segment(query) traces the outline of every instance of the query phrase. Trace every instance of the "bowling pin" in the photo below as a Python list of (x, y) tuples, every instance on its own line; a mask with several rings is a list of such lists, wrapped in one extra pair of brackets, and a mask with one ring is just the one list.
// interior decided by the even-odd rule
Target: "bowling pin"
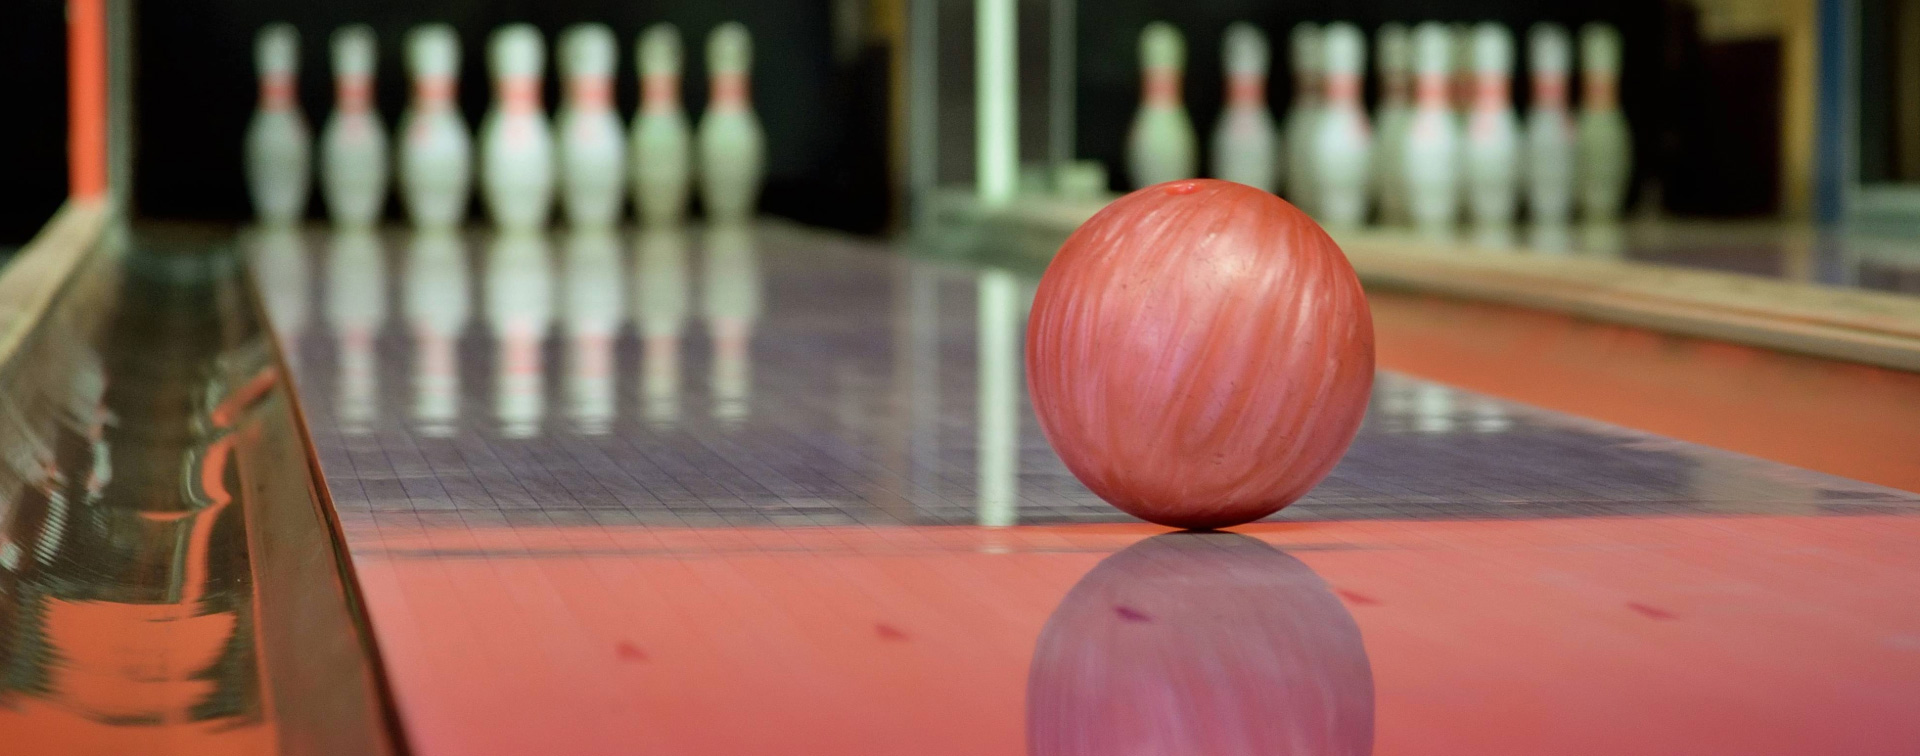
[(1445, 25), (1435, 22), (1418, 24), (1413, 33), (1414, 104), (1409, 124), (1400, 146), (1402, 178), (1409, 216), (1416, 226), (1428, 232), (1442, 232), (1454, 223), (1458, 215), (1459, 180), (1458, 175), (1459, 142), (1458, 125), (1452, 109), (1452, 49), (1454, 37)]
[(642, 393), (643, 416), (650, 425), (665, 427), (673, 425), (679, 418), (681, 376), (680, 369), (680, 348), (689, 308), (689, 289), (686, 236), (678, 226), (661, 225), (644, 229), (638, 241), (637, 258), (637, 318), (643, 342), (643, 366)]
[(412, 415), (417, 432), (423, 437), (446, 437), (454, 434), (460, 414), (460, 388), (457, 351), (458, 337), (468, 318), (468, 262), (459, 232), (449, 227), (427, 226), (415, 232), (407, 258), (405, 276), (405, 310), (414, 341), (414, 362)]
[(613, 106), (613, 78), (617, 62), (617, 43), (612, 31), (602, 24), (583, 24), (569, 28), (560, 39), (560, 66), (566, 82), (565, 99), (558, 118), (562, 203), (570, 223), (577, 228), (605, 228), (617, 223), (625, 201), (626, 136)]
[(1277, 174), (1282, 152), (1275, 123), (1267, 106), (1266, 91), (1270, 54), (1265, 35), (1249, 23), (1236, 22), (1228, 26), (1223, 42), (1223, 65), (1227, 75), (1227, 104), (1213, 136), (1212, 153), (1215, 177), (1248, 185), (1271, 192), (1277, 188)]
[(1305, 21), (1293, 27), (1290, 37), (1290, 52), (1293, 76), (1293, 91), (1289, 109), (1284, 118), (1284, 141), (1287, 151), (1285, 162), (1287, 176), (1285, 196), (1304, 211), (1312, 212), (1311, 202), (1319, 195), (1313, 184), (1315, 166), (1313, 136), (1324, 92), (1322, 77), (1324, 58), (1321, 48), (1321, 31), (1319, 26)]
[(257, 217), (267, 225), (291, 225), (304, 216), (310, 190), (311, 134), (297, 101), (298, 33), (290, 24), (273, 24), (259, 30), (255, 53), (260, 87), (259, 102), (248, 128), (245, 143), (249, 191)]
[(1571, 62), (1571, 43), (1565, 28), (1557, 24), (1540, 23), (1529, 30), (1529, 67), (1532, 77), (1532, 94), (1526, 126), (1526, 170), (1528, 211), (1535, 224), (1561, 226), (1568, 223), (1571, 215), (1575, 165), (1575, 129), (1569, 112), (1568, 87)]
[(576, 431), (584, 435), (604, 435), (611, 427), (615, 412), (615, 343), (621, 323), (621, 287), (619, 241), (611, 226), (588, 226), (568, 235), (566, 251), (564, 320), (567, 334), (568, 416)]
[(1324, 101), (1310, 136), (1313, 153), (1313, 186), (1317, 191), (1317, 198), (1311, 201), (1312, 212), (1327, 226), (1354, 227), (1366, 221), (1369, 193), (1372, 135), (1361, 97), (1361, 82), (1366, 62), (1364, 37), (1356, 25), (1337, 21), (1324, 29), (1322, 42), (1324, 61)]
[(336, 224), (348, 227), (369, 227), (379, 218), (387, 196), (389, 141), (373, 101), (376, 48), (374, 32), (368, 25), (352, 25), (337, 30), (332, 37), (332, 56), (336, 87), (336, 106), (322, 134), (321, 180), (330, 215)]
[(339, 372), (335, 398), (335, 413), (341, 432), (348, 435), (364, 435), (371, 432), (380, 414), (378, 404), (378, 351), (376, 341), (386, 316), (386, 278), (380, 241), (370, 226), (340, 226), (333, 232), (328, 259), (327, 313), (337, 339)]
[(1411, 86), (1411, 38), (1407, 26), (1389, 21), (1376, 31), (1376, 62), (1380, 85), (1380, 101), (1375, 120), (1378, 128), (1375, 150), (1373, 187), (1383, 223), (1401, 225), (1409, 220), (1405, 187), (1403, 151), (1407, 132), (1412, 119)]
[(1474, 41), (1472, 24), (1457, 22), (1450, 25), (1452, 59), (1450, 81), (1450, 99), (1458, 136), (1457, 148), (1460, 154), (1456, 156), (1455, 163), (1457, 167), (1456, 178), (1460, 185), (1459, 190), (1464, 197), (1468, 191), (1469, 175), (1465, 169), (1466, 161), (1467, 138), (1474, 89), (1473, 58)]
[(504, 230), (493, 239), (489, 252), (486, 282), (487, 317), (495, 340), (496, 372), (494, 406), (501, 436), (508, 438), (527, 438), (538, 434), (546, 414), (543, 347), (552, 319), (552, 285), (546, 236), (540, 230)]
[(765, 165), (765, 135), (750, 102), (751, 40), (746, 26), (730, 21), (715, 28), (708, 37), (707, 50), (710, 87), (708, 106), (698, 126), (698, 166), (702, 202), (709, 220), (720, 224), (749, 220), (756, 211)]
[(751, 391), (751, 340), (761, 305), (760, 280), (752, 227), (742, 224), (720, 224), (712, 227), (706, 237), (703, 300), (713, 347), (711, 386), (713, 400), (712, 413), (716, 420), (729, 423), (743, 421), (748, 416)]
[(1475, 26), (1473, 35), (1474, 97), (1465, 138), (1465, 163), (1469, 214), (1477, 225), (1506, 226), (1512, 223), (1517, 212), (1520, 150), (1518, 124), (1512, 103), (1511, 80), (1514, 53), (1512, 36), (1504, 26), (1494, 22), (1484, 22)]
[(471, 133), (455, 102), (461, 53), (459, 38), (451, 25), (431, 24), (415, 27), (407, 37), (407, 57), (414, 81), (413, 103), (402, 119), (399, 175), (404, 203), (416, 228), (455, 228), (464, 222), (470, 198), (472, 149)]
[(1577, 170), (1581, 208), (1585, 219), (1610, 223), (1620, 216), (1632, 167), (1632, 147), (1631, 134), (1618, 102), (1618, 83), (1621, 58), (1621, 44), (1618, 32), (1609, 24), (1591, 23), (1581, 28), (1582, 103), (1577, 136), (1578, 161)]
[(1197, 139), (1182, 99), (1183, 74), (1186, 52), (1183, 38), (1176, 28), (1164, 22), (1152, 22), (1142, 30), (1139, 46), (1143, 88), (1141, 103), (1127, 136), (1127, 158), (1130, 177), (1137, 187), (1195, 177), (1197, 164)]
[(691, 187), (691, 131), (680, 95), (683, 53), (679, 31), (673, 24), (661, 23), (649, 27), (640, 37), (636, 57), (642, 89), (642, 102), (632, 128), (632, 155), (635, 205), (643, 224), (653, 226), (678, 224), (684, 219)]
[(545, 55), (544, 42), (538, 30), (527, 24), (514, 24), (495, 31), (489, 44), (489, 56), (495, 83), (495, 104), (483, 123), (481, 137), (481, 163), (483, 196), (493, 221), (504, 230), (526, 234), (546, 226), (550, 214), (554, 184), (554, 146), (540, 95)]

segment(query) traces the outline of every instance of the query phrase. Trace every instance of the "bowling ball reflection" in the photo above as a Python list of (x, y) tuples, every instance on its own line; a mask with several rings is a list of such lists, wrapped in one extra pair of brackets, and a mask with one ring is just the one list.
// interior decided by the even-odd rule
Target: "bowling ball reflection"
[(1299, 560), (1258, 540), (1231, 533), (1169, 533), (1144, 540), (1103, 560), (1070, 591), (1040, 634), (1028, 678), (1028, 752), (1033, 756), (1191, 755), (1332, 756), (1371, 753), (1374, 728), (1374, 693), (1369, 661), (1357, 624), (1321, 578)]

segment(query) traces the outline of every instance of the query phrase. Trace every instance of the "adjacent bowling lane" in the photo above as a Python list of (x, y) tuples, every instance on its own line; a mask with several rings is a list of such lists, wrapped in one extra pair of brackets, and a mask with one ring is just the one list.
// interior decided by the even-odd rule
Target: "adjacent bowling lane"
[(352, 614), (329, 532), (309, 487), (307, 456), (269, 338), (246, 293), (242, 265), (229, 240), (110, 232), (0, 367), (0, 745), (5, 753), (148, 753), (152, 754), (391, 753), (372, 663)]
[(910, 257), (878, 243), (774, 225), (571, 235), (248, 232), (242, 237), (294, 379), (411, 748), (420, 753), (622, 752), (1081, 753), (1121, 731), (1189, 752), (1229, 741), (1268, 754), (1280, 743), (1317, 743), (1315, 753), (1891, 753), (1920, 735), (1906, 708), (1920, 687), (1920, 612), (1909, 596), (1920, 497), (1511, 403), (1392, 373), (1381, 374), (1367, 420), (1346, 461), (1304, 501), (1235, 535), (1167, 536), (1100, 503), (1066, 473), (1039, 433), (1023, 396), (1020, 344), (1031, 276)]

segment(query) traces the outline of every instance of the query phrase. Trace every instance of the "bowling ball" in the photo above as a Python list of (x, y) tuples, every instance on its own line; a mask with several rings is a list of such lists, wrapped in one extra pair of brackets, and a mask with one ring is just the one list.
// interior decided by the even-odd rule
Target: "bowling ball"
[(1028, 324), (1026, 362), (1030, 397), (1048, 440), (1072, 473), (1099, 496), (1128, 513), (1158, 524), (1197, 529), (1225, 527), (1260, 519), (1297, 500), (1327, 475), (1351, 443), (1364, 414), (1375, 368), (1371, 314), (1356, 276), (1341, 250), (1307, 215), (1270, 193), (1227, 181), (1197, 179), (1163, 183), (1127, 194), (1092, 216), (1065, 241), (1039, 283)]
[(1369, 658), (1357, 623), (1323, 580), (1302, 562), (1256, 539), (1236, 534), (1179, 532), (1148, 538), (1103, 560), (1071, 589), (1042, 629), (1029, 669), (1027, 704), (1028, 755), (1034, 756), (1188, 755), (1227, 756), (1365, 756), (1372, 752), (1375, 722), (1374, 686)]

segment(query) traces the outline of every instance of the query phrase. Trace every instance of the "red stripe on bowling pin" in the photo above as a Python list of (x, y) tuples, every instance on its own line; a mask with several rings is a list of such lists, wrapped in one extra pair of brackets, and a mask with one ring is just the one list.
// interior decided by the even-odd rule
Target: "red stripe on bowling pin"
[(1443, 109), (1449, 106), (1449, 82), (1445, 74), (1429, 73), (1416, 77), (1415, 100), (1417, 107), (1436, 109)]
[(718, 73), (711, 76), (712, 100), (714, 107), (732, 110), (746, 108), (748, 96), (748, 79), (745, 73)]
[(1326, 75), (1326, 87), (1328, 100), (1330, 105), (1355, 105), (1359, 102), (1361, 85), (1359, 75), (1355, 73), (1346, 73), (1330, 73)]
[(598, 111), (610, 108), (612, 101), (612, 80), (604, 76), (577, 76), (570, 79), (571, 99), (575, 106), (583, 110)]
[(1152, 106), (1178, 106), (1181, 101), (1181, 71), (1173, 68), (1151, 68), (1143, 71), (1143, 103)]
[(415, 89), (416, 99), (425, 110), (437, 110), (449, 106), (454, 98), (455, 80), (449, 76), (424, 76), (417, 79)]
[(1587, 73), (1583, 85), (1584, 107), (1593, 110), (1609, 110), (1618, 107), (1617, 78), (1609, 73)]
[(294, 78), (291, 74), (282, 72), (265, 75), (261, 81), (261, 102), (264, 110), (289, 110), (293, 108), (296, 95), (296, 87)]
[(643, 109), (653, 112), (676, 110), (680, 106), (679, 81), (677, 74), (651, 74), (644, 77), (642, 81)]
[(1476, 110), (1487, 111), (1495, 111), (1503, 109), (1509, 104), (1510, 80), (1503, 74), (1484, 74), (1477, 77), (1474, 83), (1474, 106)]
[(499, 85), (499, 97), (504, 113), (522, 115), (534, 113), (541, 109), (541, 86), (538, 78), (529, 76), (516, 76), (501, 79)]
[(1229, 76), (1228, 83), (1228, 104), (1238, 106), (1259, 106), (1265, 102), (1266, 78), (1257, 74), (1242, 73)]
[(372, 77), (363, 75), (340, 76), (337, 81), (337, 95), (338, 107), (341, 112), (354, 115), (367, 113), (371, 110), (372, 96)]
[(1567, 82), (1565, 76), (1557, 73), (1542, 73), (1534, 76), (1532, 100), (1536, 107), (1554, 110), (1565, 110), (1567, 103)]

